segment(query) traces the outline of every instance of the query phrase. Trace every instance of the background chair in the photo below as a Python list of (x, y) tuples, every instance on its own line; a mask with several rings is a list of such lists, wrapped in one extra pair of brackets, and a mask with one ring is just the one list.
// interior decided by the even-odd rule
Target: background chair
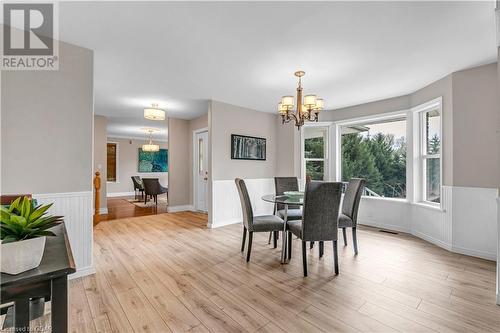
[[(339, 273), (338, 262), (337, 244), (338, 226), (338, 220), (341, 196), (342, 183), (324, 182), (319, 182), (313, 181), (307, 183), (304, 199), (304, 205), (303, 220), (297, 220), (287, 221), (288, 235), (288, 257), (291, 258), (291, 234), (295, 235), (302, 240), (302, 252), (304, 277), (308, 276), (307, 275), (306, 241), (333, 241), (334, 270), (336, 275)], [(320, 246), (320, 255), (322, 255), (323, 246)]]
[(168, 199), (168, 188), (166, 187), (161, 186), (161, 185), (158, 178), (144, 178), (142, 179), (144, 186), (145, 198), (144, 203), (146, 204), (148, 199), (148, 195), (154, 199), (156, 205), (158, 204), (157, 197), (160, 194), (164, 194), (164, 192), (167, 196), (167, 201)]
[(243, 179), (236, 178), (235, 181), (238, 191), (242, 208), (243, 222), (243, 237), (241, 249), (242, 253), (244, 250), (247, 231), (249, 236), (248, 243), (247, 256), (246, 261), (248, 262), (250, 259), (253, 235), (253, 232), (278, 232), (284, 230), (284, 222), (280, 217), (273, 215), (254, 216), (246, 185)]
[(358, 254), (356, 230), (358, 213), (360, 201), (365, 185), (365, 179), (359, 178), (352, 178), (349, 182), (347, 188), (345, 192), (343, 201), (341, 214), (339, 216), (339, 228), (342, 228), (344, 242), (344, 246), (347, 246), (346, 228), (351, 227), (352, 229), (353, 243), (354, 251), (356, 255)]
[[(299, 190), (297, 177), (275, 177), (275, 189), (276, 195), (284, 195), (284, 192), (289, 191), (297, 191)], [(287, 212), (287, 220), (296, 220), (302, 218), (302, 210), (300, 206), (289, 205)], [(279, 203), (275, 205), (274, 211), (275, 215), (277, 213), (283, 220), (285, 217), (285, 205)], [(275, 248), (277, 242), (278, 234), (274, 232), (274, 242)], [(269, 238), (268, 244), (270, 244), (271, 237), (272, 233), (270, 233)]]
[(140, 177), (138, 176), (132, 176), (131, 178), (133, 182), (135, 199), (137, 199), (138, 198), (137, 193), (138, 191), (141, 195), (141, 198), (143, 198), (144, 194), (144, 186), (142, 181)]

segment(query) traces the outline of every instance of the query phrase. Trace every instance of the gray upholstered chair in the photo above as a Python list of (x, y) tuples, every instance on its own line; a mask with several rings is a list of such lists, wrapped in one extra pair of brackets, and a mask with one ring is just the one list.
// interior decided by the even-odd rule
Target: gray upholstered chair
[(341, 213), (339, 217), (338, 227), (342, 229), (344, 242), (344, 246), (347, 246), (346, 228), (352, 228), (353, 243), (354, 251), (356, 255), (358, 254), (357, 241), (356, 229), (357, 225), (357, 219), (360, 201), (365, 185), (365, 179), (359, 178), (352, 178), (349, 182), (346, 190), (344, 196)]
[(167, 196), (167, 201), (168, 199), (168, 188), (161, 185), (158, 178), (144, 178), (142, 179), (144, 186), (145, 198), (144, 203), (146, 204), (148, 199), (148, 195), (154, 199), (156, 205), (158, 204), (157, 197), (160, 194), (166, 194)]
[[(303, 268), (304, 276), (307, 277), (307, 268), (306, 245), (306, 241), (333, 241), (334, 267), (335, 274), (337, 275), (339, 271), (338, 266), (337, 239), (338, 231), (338, 220), (342, 188), (342, 183), (338, 182), (322, 182), (312, 181), (307, 183), (304, 198), (304, 211), (302, 220), (297, 220), (287, 221), (288, 239), (288, 257), (291, 258), (291, 247), (292, 243), (291, 238), (292, 233), (302, 240), (302, 248)], [(320, 244), (320, 256), (324, 247)]]
[(142, 181), (140, 177), (138, 176), (132, 176), (131, 178), (133, 182), (135, 198), (136, 200), (138, 197), (137, 191), (138, 192), (141, 194), (141, 199), (144, 195), (144, 186)]
[[(275, 191), (276, 195), (284, 195), (284, 192), (289, 191), (297, 191), (299, 190), (297, 177), (275, 177)], [(300, 206), (295, 205), (289, 205), (287, 212), (287, 220), (296, 220), (302, 218), (302, 210)], [(279, 203), (275, 205), (275, 213), (283, 219), (285, 218), (285, 205)], [(274, 246), (276, 246), (278, 235), (278, 233), (274, 233)], [(270, 233), (269, 238), (268, 245), (270, 242), (272, 233)]]
[(241, 249), (242, 253), (244, 250), (247, 231), (249, 236), (248, 243), (247, 256), (246, 261), (248, 262), (250, 259), (253, 235), (253, 232), (278, 232), (284, 230), (284, 221), (279, 217), (275, 215), (254, 216), (249, 195), (245, 183), (243, 179), (236, 178), (235, 181), (238, 191), (242, 208), (243, 222), (243, 237)]

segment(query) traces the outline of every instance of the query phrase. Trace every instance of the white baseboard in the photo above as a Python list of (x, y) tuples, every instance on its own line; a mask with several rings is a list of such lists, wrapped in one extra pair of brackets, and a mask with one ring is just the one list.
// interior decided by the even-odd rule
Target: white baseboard
[(452, 247), (451, 245), (444, 242), (431, 236), (430, 236), (418, 231), (413, 231), (412, 234), (417, 237), (427, 241), (435, 245), (445, 249), (449, 251), (452, 251)]
[(358, 224), (382, 229), (387, 230), (394, 231), (398, 232), (411, 233), (411, 230), (408, 229), (403, 226), (397, 226), (390, 224), (379, 223), (374, 221), (370, 221), (365, 219), (361, 220), (358, 220)]
[(90, 267), (86, 267), (79, 269), (74, 273), (68, 276), (69, 279), (73, 279), (83, 277), (89, 275), (95, 274), (96, 272), (94, 267), (92, 266), (88, 266)]
[[(103, 215), (108, 214), (108, 208), (106, 207), (101, 207), (99, 210), (99, 214)], [(93, 211), (94, 215), (95, 213), (95, 208)]]
[(194, 211), (194, 206), (192, 205), (181, 205), (177, 206), (167, 206), (167, 212), (172, 213), (184, 211)]
[(210, 223), (208, 224), (208, 228), (216, 228), (225, 226), (233, 224), (240, 224), (242, 223), (241, 219), (237, 219), (235, 220), (228, 220), (216, 223), (217, 224)]
[(116, 197), (129, 196), (133, 196), (136, 194), (133, 192), (117, 192), (113, 193), (107, 193), (107, 197), (109, 198), (110, 197)]
[(491, 253), (483, 251), (465, 248), (454, 246), (453, 246), (451, 250), (453, 252), (466, 255), (494, 261), (496, 260), (496, 253)]

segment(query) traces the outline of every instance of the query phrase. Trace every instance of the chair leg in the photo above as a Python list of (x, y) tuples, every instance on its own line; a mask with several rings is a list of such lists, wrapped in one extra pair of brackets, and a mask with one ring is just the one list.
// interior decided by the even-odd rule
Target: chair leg
[(352, 229), (353, 239), (353, 243), (355, 255), (359, 254), (358, 253), (357, 240), (356, 227), (353, 227)]
[(335, 239), (333, 242), (333, 251), (334, 263), (334, 267), (335, 275), (337, 275), (339, 274), (338, 259), (337, 242)]
[(304, 241), (302, 241), (302, 250), (303, 268), (303, 273), (304, 277), (307, 277), (307, 266), (306, 249), (306, 242)]
[(145, 195), (144, 200), (144, 204), (147, 204), (147, 195)]
[(253, 236), (253, 232), (250, 232), (249, 230), (248, 246), (247, 253), (247, 257), (246, 261), (249, 262), (251, 253), (252, 242)]
[(344, 242), (344, 246), (347, 246), (347, 241), (346, 228), (342, 228), (343, 238)]
[(321, 241), (319, 243), (319, 257), (321, 258), (323, 256), (324, 252), (324, 243), (325, 242)]
[(311, 250), (314, 246), (314, 241), (311, 241), (310, 244), (310, 248)]
[(288, 239), (287, 237), (288, 243), (288, 259), (291, 259), (292, 245), (292, 234), (289, 230), (288, 233)]
[(269, 234), (268, 245), (271, 244), (271, 240), (273, 232), (270, 232)]
[(247, 230), (245, 226), (243, 228), (243, 234), (242, 241), (241, 252), (245, 251), (244, 250), (245, 243), (246, 239), (246, 236)]
[(272, 232), (273, 236), (273, 248), (276, 249), (277, 247), (278, 236), (278, 232), (277, 231), (273, 231), (275, 232)]

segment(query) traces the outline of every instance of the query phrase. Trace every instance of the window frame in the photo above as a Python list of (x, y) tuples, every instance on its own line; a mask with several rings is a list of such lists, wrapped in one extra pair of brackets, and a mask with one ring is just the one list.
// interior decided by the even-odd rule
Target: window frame
[(108, 175), (107, 168), (108, 163), (107, 162), (107, 150), (106, 153), (106, 182), (109, 183), (120, 183), (119, 178), (119, 142), (115, 141), (107, 141), (107, 145), (109, 144), (113, 144), (116, 146), (115, 165), (115, 170), (116, 176), (114, 181), (112, 181), (108, 180), (107, 175)]
[[(443, 201), (443, 144), (444, 140), (443, 135), (443, 125), (442, 96), (412, 108), (413, 118), (413, 138), (414, 144), (413, 148), (414, 172), (414, 203), (442, 209)], [(439, 154), (427, 154), (427, 134), (425, 130), (425, 115), (433, 111), (437, 111), (440, 118), (439, 131), (440, 145)], [(427, 160), (439, 158), (439, 164), (440, 168), (439, 173), (439, 184), (440, 202), (438, 203), (426, 200), (427, 182), (427, 168), (426, 166)]]
[[(323, 161), (324, 169), (324, 181), (330, 181), (332, 173), (330, 169), (331, 169), (330, 156), (333, 156), (330, 151), (331, 147), (330, 143), (331, 137), (331, 123), (321, 122), (316, 123), (311, 123), (305, 124), (301, 127), (300, 131), (301, 153), (300, 157), (301, 159), (301, 176), (305, 184), (306, 178), (306, 161)], [(325, 129), (324, 152), (323, 158), (305, 158), (305, 139), (304, 130), (307, 128), (320, 128)]]
[(367, 196), (364, 192), (362, 197), (377, 200), (381, 200), (403, 202), (410, 202), (411, 176), (411, 169), (409, 161), (411, 157), (410, 150), (412, 136), (411, 135), (411, 118), (409, 115), (408, 110), (399, 110), (401, 111), (387, 112), (374, 115), (353, 118), (335, 122), (336, 140), (336, 152), (335, 156), (336, 164), (336, 181), (342, 182), (342, 127), (371, 123), (395, 121), (404, 118), (406, 122), (405, 134), (407, 147), (406, 164), (406, 197), (404, 198)]

